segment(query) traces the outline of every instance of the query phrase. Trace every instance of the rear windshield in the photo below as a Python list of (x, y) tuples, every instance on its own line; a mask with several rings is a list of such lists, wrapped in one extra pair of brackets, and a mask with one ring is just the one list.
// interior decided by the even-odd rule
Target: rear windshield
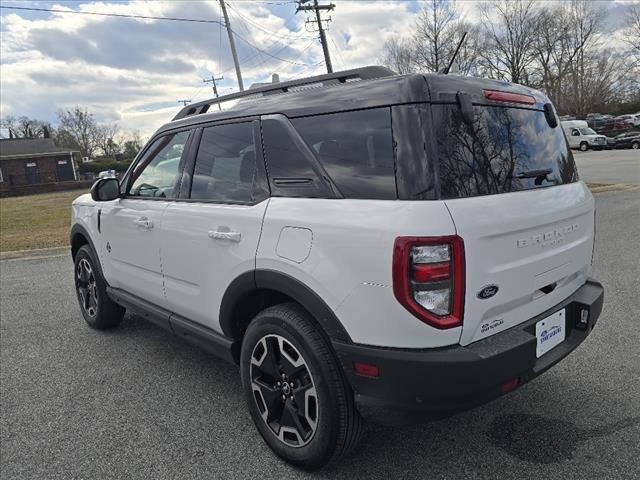
[(535, 110), (489, 106), (474, 107), (475, 119), (471, 125), (464, 122), (457, 104), (432, 105), (439, 168), (440, 198), (461, 198), (526, 190), (564, 184), (577, 181), (575, 164), (560, 126), (550, 127), (543, 112)]

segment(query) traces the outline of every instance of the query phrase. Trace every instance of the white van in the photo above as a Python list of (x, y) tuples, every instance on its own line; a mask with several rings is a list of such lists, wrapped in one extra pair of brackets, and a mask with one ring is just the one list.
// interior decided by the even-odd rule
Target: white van
[(572, 120), (570, 121), (562, 121), (561, 123), (563, 130), (571, 148), (578, 148), (582, 151), (586, 151), (591, 148), (594, 149), (602, 149), (606, 147), (607, 141), (606, 136), (597, 134), (594, 130), (589, 127), (586, 121), (580, 120)]

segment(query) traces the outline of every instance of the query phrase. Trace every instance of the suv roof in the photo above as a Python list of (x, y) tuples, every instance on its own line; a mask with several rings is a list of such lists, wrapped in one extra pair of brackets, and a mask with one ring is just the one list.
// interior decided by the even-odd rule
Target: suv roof
[[(474, 103), (492, 104), (484, 97), (483, 90), (490, 89), (533, 96), (536, 101), (534, 108), (542, 108), (549, 100), (543, 93), (524, 86), (501, 81), (441, 74), (413, 74), (399, 75), (386, 67), (371, 66), (349, 70), (265, 86), (211, 99), (186, 106), (171, 121), (160, 128), (159, 132), (193, 124), (277, 113), (286, 114), (289, 118), (392, 105), (426, 102), (456, 102), (456, 92), (463, 91), (469, 94)], [(223, 111), (218, 111), (215, 106), (234, 100), (238, 101)]]

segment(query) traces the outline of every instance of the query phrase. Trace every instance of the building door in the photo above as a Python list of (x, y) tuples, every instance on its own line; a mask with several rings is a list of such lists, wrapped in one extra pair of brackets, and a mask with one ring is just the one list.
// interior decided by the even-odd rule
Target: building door
[(63, 160), (58, 160), (56, 167), (56, 176), (58, 181), (70, 181), (74, 180), (73, 168), (69, 159), (65, 159)]
[(25, 175), (27, 184), (36, 184), (40, 183), (40, 173), (38, 167), (37, 162), (25, 162)]

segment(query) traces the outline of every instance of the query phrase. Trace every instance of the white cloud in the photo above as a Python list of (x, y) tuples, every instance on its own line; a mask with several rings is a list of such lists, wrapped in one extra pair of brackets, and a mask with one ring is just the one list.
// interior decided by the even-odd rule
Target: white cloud
[[(178, 99), (200, 100), (211, 96), (210, 86), (201, 81), (212, 73), (225, 76), (219, 87), (223, 94), (237, 89), (226, 33), (215, 23), (190, 23), (57, 13), (29, 12), (3, 9), (0, 30), (0, 115), (22, 115), (53, 121), (58, 109), (80, 105), (91, 109), (100, 121), (118, 122), (123, 128), (140, 130), (146, 136), (173, 116), (179, 107)], [(245, 85), (268, 80), (273, 72), (279, 73), (282, 80), (325, 72), (322, 52), (316, 33), (305, 30), (306, 13), (295, 14), (295, 4), (286, 2), (230, 1), (229, 13), (232, 27), (238, 34), (236, 39)], [(332, 60), (336, 70), (374, 64), (386, 40), (393, 35), (407, 35), (412, 29), (419, 3), (399, 1), (354, 1), (334, 0), (336, 7), (331, 16), (328, 33)], [(220, 20), (218, 0), (174, 2), (168, 1), (117, 3), (90, 1), (58, 4), (39, 2), (2, 4), (91, 12)], [(477, 15), (477, 2), (459, 1), (456, 6), (469, 21)]]

